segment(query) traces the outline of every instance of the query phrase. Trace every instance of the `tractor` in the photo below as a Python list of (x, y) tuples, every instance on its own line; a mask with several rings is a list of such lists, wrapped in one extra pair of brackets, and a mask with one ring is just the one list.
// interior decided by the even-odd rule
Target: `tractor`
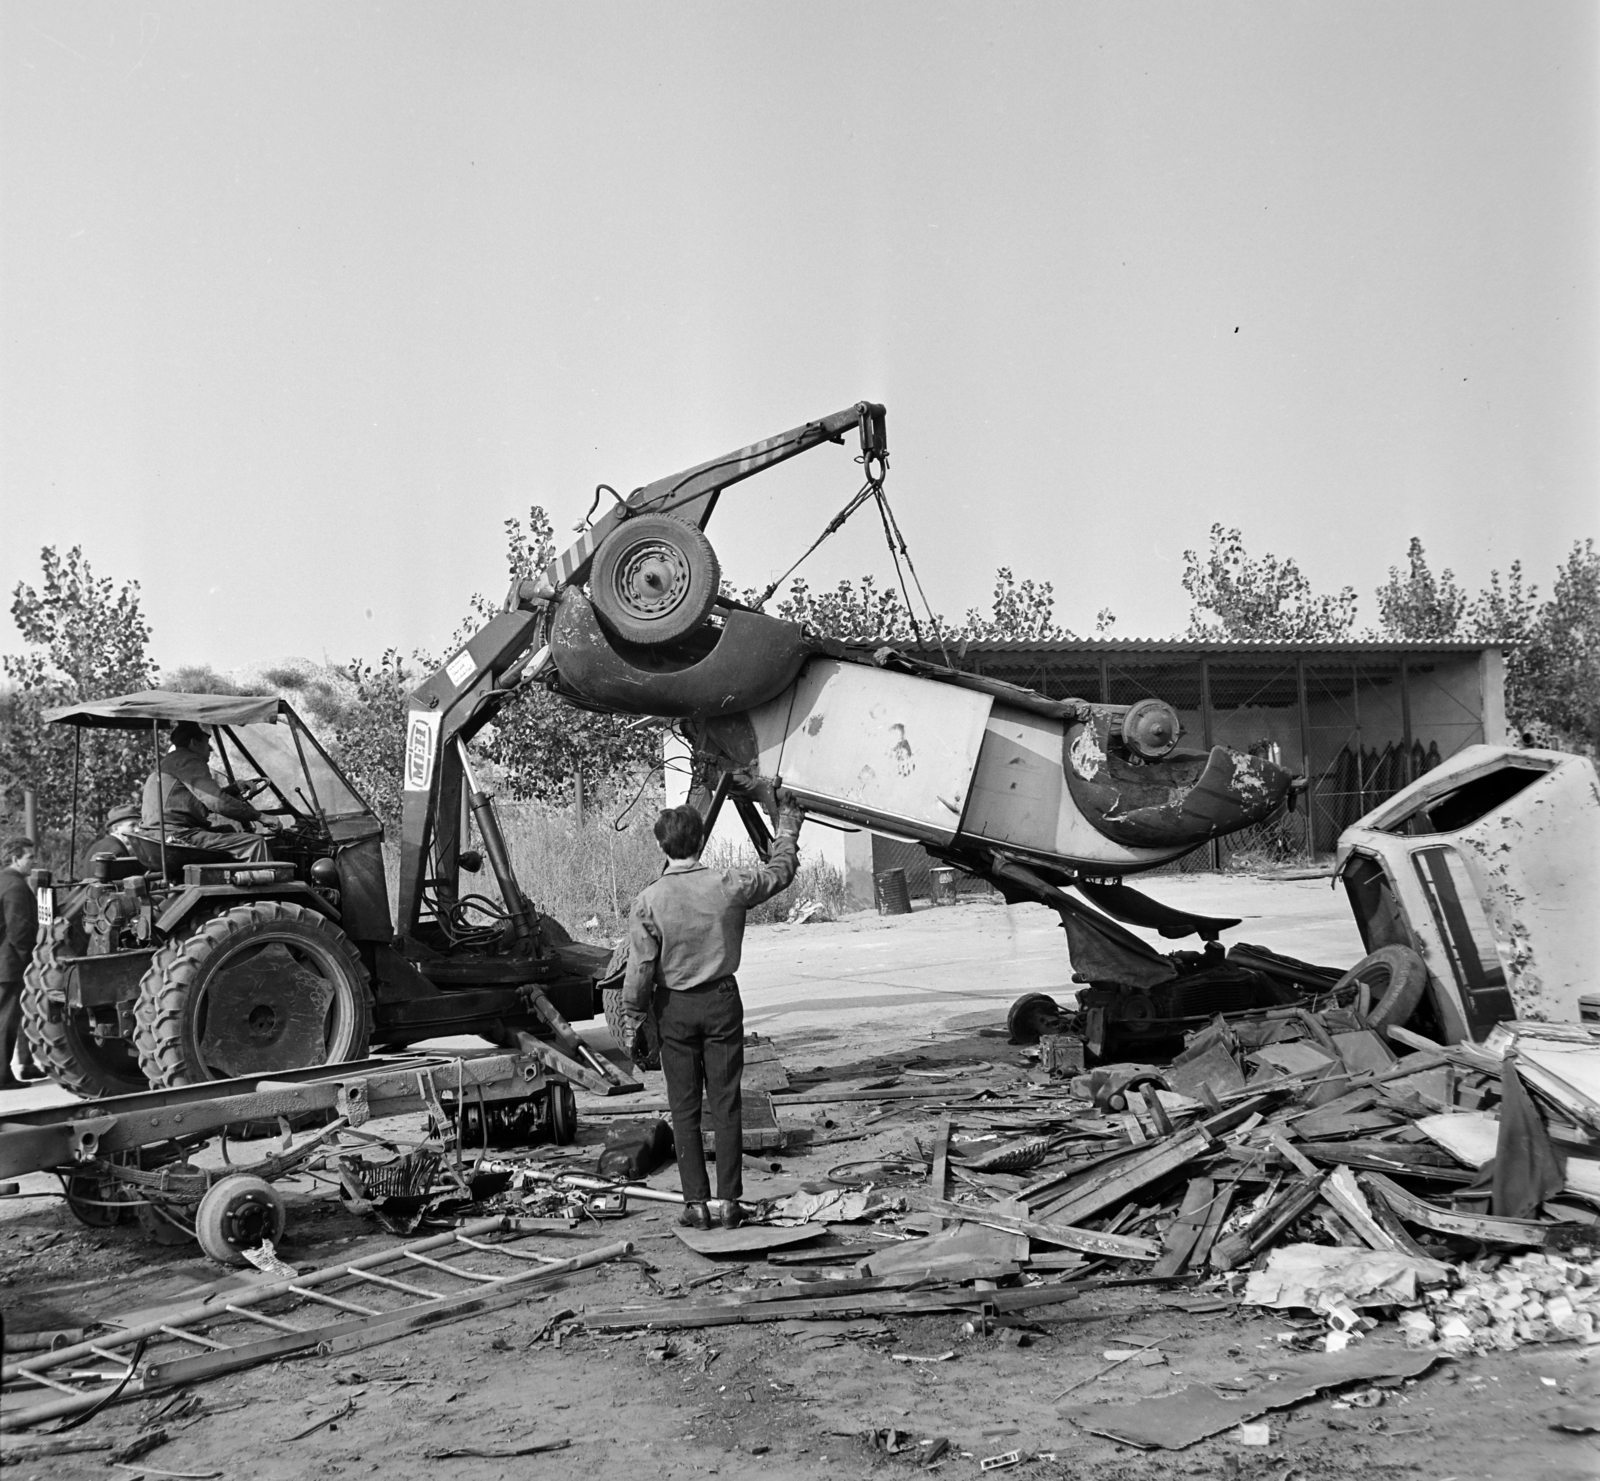
[[(165, 730), (184, 720), (208, 727), (227, 786), (258, 809), (268, 834), (270, 861), (247, 862), (168, 839), (165, 826), (140, 826), (125, 856), (97, 853), (73, 881), (36, 874), (41, 934), (23, 989), (24, 1025), (36, 1057), (58, 1083), (85, 1097), (100, 1097), (334, 1064), (446, 1035), (474, 1034), (535, 1054), (558, 1075), (539, 1115), (558, 1140), (569, 1140), (574, 1125), (573, 1078), (606, 1093), (635, 1084), (582, 1045), (569, 1020), (594, 1018), (608, 950), (573, 941), (555, 920), (533, 910), (511, 876), (491, 803), (476, 793), (485, 843), (503, 872), (499, 900), (430, 877), (407, 932), (396, 936), (386, 887), (381, 822), (288, 703), (277, 697), (200, 695), (154, 691), (102, 699), (48, 712), (47, 719), (83, 732), (110, 729), (147, 734), (155, 768)], [(482, 868), (482, 855), (460, 847), (451, 863), (467, 873)], [(526, 1106), (506, 1110), (527, 1120)]]

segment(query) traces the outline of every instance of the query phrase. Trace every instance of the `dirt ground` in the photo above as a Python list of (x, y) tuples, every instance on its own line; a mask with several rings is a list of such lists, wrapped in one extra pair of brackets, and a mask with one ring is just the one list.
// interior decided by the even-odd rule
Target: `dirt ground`
[[(7, 1466), (8, 1478), (159, 1475), (458, 1477), (868, 1476), (918, 1469), (916, 1440), (947, 1438), (942, 1475), (979, 1475), (979, 1459), (1018, 1449), (1028, 1476), (1122, 1478), (1221, 1476), (1292, 1481), (1354, 1473), (1539, 1481), (1600, 1476), (1600, 1440), (1551, 1430), (1547, 1415), (1569, 1392), (1592, 1392), (1600, 1367), (1572, 1343), (1443, 1362), (1422, 1378), (1382, 1390), (1374, 1407), (1324, 1397), (1269, 1415), (1270, 1444), (1245, 1447), (1232, 1433), (1177, 1451), (1141, 1451), (1093, 1436), (1060, 1417), (1065, 1403), (1114, 1403), (1221, 1380), (1234, 1392), (1268, 1386), (1287, 1355), (1284, 1320), (1239, 1308), (1202, 1313), (1177, 1310), (1171, 1289), (1128, 1287), (1037, 1310), (1028, 1346), (961, 1332), (962, 1316), (887, 1317), (879, 1334), (822, 1347), (763, 1325), (612, 1337), (569, 1330), (559, 1344), (537, 1338), (557, 1312), (654, 1298), (656, 1290), (704, 1295), (788, 1274), (762, 1263), (720, 1265), (692, 1253), (672, 1234), (669, 1209), (641, 1207), (588, 1233), (530, 1237), (530, 1247), (560, 1254), (627, 1237), (643, 1259), (580, 1273), (526, 1303), (341, 1358), (293, 1360), (216, 1380), (196, 1390), (205, 1404), (139, 1465), (110, 1470), (102, 1453)], [(887, 921), (870, 915), (819, 927), (766, 927), (752, 933), (744, 977), (750, 1026), (771, 1037), (790, 1071), (861, 1080), (908, 1063), (932, 1076), (944, 1065), (1005, 1080), (1028, 1066), (1003, 1033), (1004, 1006), (1018, 991), (1067, 981), (1059, 934), (1030, 912), (971, 905)], [(150, 1246), (135, 1231), (83, 1229), (55, 1197), (0, 1201), (0, 1306), (11, 1330), (81, 1325), (102, 1315), (171, 1298), (221, 1273), (194, 1249)], [(747, 1158), (747, 1197), (786, 1194), (848, 1160), (916, 1158), (932, 1138), (933, 1112), (857, 1102), (793, 1107), (782, 1117), (797, 1145), (776, 1157)], [(282, 1257), (301, 1267), (351, 1258), (394, 1240), (343, 1209), (330, 1188), (302, 1178), (283, 1185), (291, 1210)], [(1318, 960), (1338, 960), (1341, 903), (1304, 881), (1251, 895), (1263, 907), (1239, 936)], [(429, 1459), (426, 1451), (565, 1440), (569, 1448), (512, 1459)], [(83, 1432), (125, 1439), (162, 1398), (108, 1409)], [(1103, 1353), (1154, 1342), (1165, 1363), (1109, 1367)], [(580, 1097), (580, 1143), (598, 1153), (606, 1122)], [(871, 1447), (866, 1435), (893, 1427), (912, 1443), (897, 1455)], [(353, 1399), (352, 1411), (299, 1440), (288, 1438)], [(1203, 888), (1159, 892), (1189, 908), (1203, 908)], [(955, 1352), (948, 1362), (900, 1363), (895, 1355)], [(1399, 1344), (1392, 1326), (1369, 1336), (1368, 1345)], [(674, 1189), (671, 1170), (651, 1182)]]

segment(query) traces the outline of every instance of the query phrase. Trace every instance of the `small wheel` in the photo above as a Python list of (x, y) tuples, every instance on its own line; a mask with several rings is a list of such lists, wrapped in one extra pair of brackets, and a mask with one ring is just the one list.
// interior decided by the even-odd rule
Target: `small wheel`
[(125, 1193), (115, 1177), (91, 1173), (66, 1173), (60, 1175), (65, 1199), (69, 1210), (78, 1221), (90, 1228), (104, 1229), (134, 1221), (137, 1212), (135, 1204)]
[(1056, 1001), (1048, 995), (1040, 993), (1028, 993), (1018, 998), (1008, 1011), (1007, 1024), (1012, 1044), (1036, 1044), (1042, 1033), (1050, 1030), (1062, 1013)]
[(720, 566), (710, 542), (698, 527), (665, 515), (642, 515), (627, 520), (606, 536), (594, 558), (589, 581), (590, 598), (601, 621), (617, 638), (649, 647), (673, 642), (696, 630), (710, 613), (720, 587)]
[(577, 1112), (575, 1095), (569, 1083), (552, 1084), (548, 1089), (551, 1133), (556, 1145), (570, 1145), (575, 1141), (577, 1130)]
[(1427, 986), (1427, 969), (1421, 957), (1408, 946), (1392, 945), (1382, 947), (1365, 957), (1336, 983), (1332, 991), (1336, 998), (1354, 988), (1375, 1004), (1363, 1012), (1370, 1026), (1380, 1031), (1391, 1026), (1405, 1026), (1419, 1006)]
[(282, 1196), (266, 1180), (247, 1174), (236, 1174), (222, 1179), (211, 1187), (201, 1200), (195, 1222), (195, 1233), (204, 1252), (218, 1263), (244, 1265), (243, 1250), (258, 1248), (264, 1240), (277, 1241), (282, 1235), (287, 1218)]

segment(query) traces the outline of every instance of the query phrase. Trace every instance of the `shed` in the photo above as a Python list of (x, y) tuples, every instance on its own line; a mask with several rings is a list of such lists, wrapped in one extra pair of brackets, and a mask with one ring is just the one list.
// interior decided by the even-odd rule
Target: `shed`
[[(1034, 689), (1053, 699), (1075, 698), (1120, 705), (1153, 695), (1176, 707), (1185, 730), (1180, 744), (1193, 749), (1221, 745), (1262, 754), (1309, 779), (1300, 808), (1263, 826), (1214, 842), (1167, 869), (1206, 870), (1251, 863), (1267, 866), (1308, 864), (1333, 852), (1342, 829), (1468, 744), (1505, 742), (1504, 663), (1500, 646), (1471, 643), (1370, 642), (1318, 643), (1119, 639), (1054, 641), (970, 641), (948, 650), (952, 666)], [(858, 904), (872, 903), (872, 875), (885, 868), (904, 867), (913, 896), (930, 894), (929, 861), (919, 846), (862, 832), (845, 838), (845, 870), (849, 894)], [(936, 645), (909, 650), (928, 661), (945, 661)]]

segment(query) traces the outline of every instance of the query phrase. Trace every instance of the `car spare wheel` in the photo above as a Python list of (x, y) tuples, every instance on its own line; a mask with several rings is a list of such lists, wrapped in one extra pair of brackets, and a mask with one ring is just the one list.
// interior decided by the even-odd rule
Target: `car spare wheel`
[[(22, 1027), (34, 1060), (54, 1081), (76, 1094), (90, 1099), (145, 1091), (148, 1085), (131, 1043), (119, 1036), (96, 1036), (89, 1012), (67, 1008), (67, 985), (57, 957), (73, 955), (68, 922), (57, 917), (41, 935), (24, 978), (21, 1000)], [(56, 999), (55, 1021), (51, 1012), (51, 998)]]
[(1337, 982), (1332, 990), (1337, 1000), (1352, 989), (1356, 990), (1356, 1006), (1373, 1028), (1380, 1031), (1391, 1026), (1405, 1026), (1419, 1006), (1427, 986), (1427, 969), (1422, 959), (1411, 947), (1391, 945), (1380, 948), (1361, 960)]
[(673, 642), (696, 630), (708, 616), (720, 589), (720, 565), (707, 537), (699, 528), (666, 515), (642, 515), (624, 521), (603, 540), (591, 565), (589, 597), (601, 621), (619, 640), (652, 647)]
[(366, 1055), (371, 1031), (371, 1007), (364, 968), (353, 945), (339, 927), (311, 909), (280, 901), (257, 901), (236, 906), (201, 923), (190, 936), (169, 942), (157, 952), (141, 982), (136, 1012), (136, 1041), (140, 1065), (152, 1085), (160, 1088), (358, 1060)]

